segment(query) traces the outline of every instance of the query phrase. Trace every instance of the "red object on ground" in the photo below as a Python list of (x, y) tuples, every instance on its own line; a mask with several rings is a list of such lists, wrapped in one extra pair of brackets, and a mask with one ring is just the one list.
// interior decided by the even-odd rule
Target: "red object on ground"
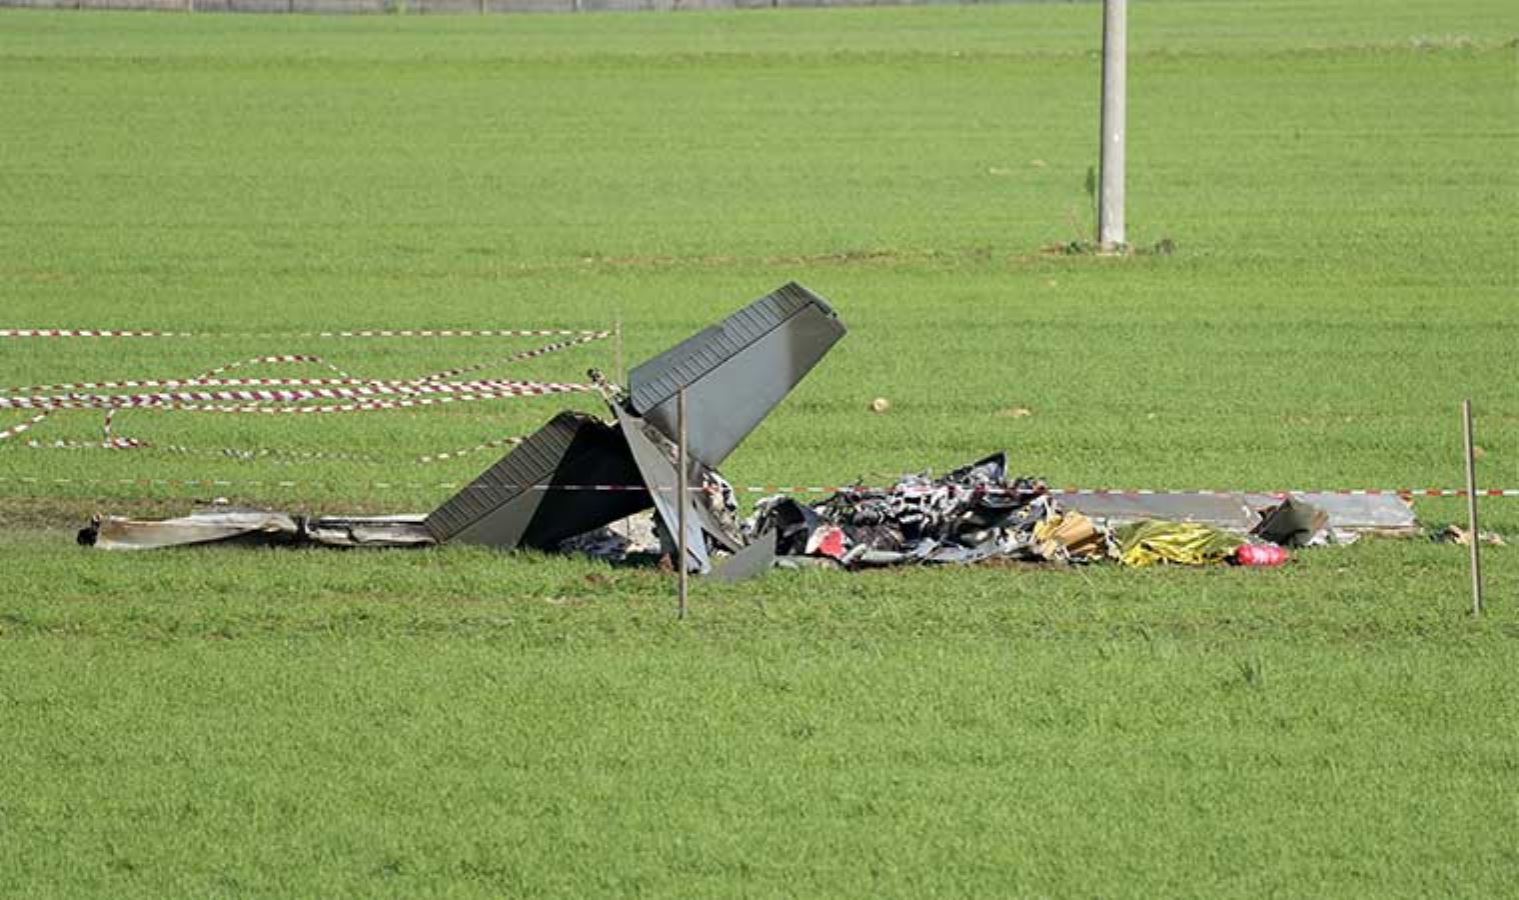
[(827, 556), (836, 559), (842, 558), (846, 551), (846, 536), (842, 529), (835, 526), (825, 525), (817, 528), (810, 537), (806, 549), (807, 554)]
[(1258, 545), (1246, 544), (1239, 547), (1234, 554), (1235, 562), (1241, 566), (1264, 567), (1279, 566), (1285, 564), (1290, 557), (1286, 549), (1275, 545)]

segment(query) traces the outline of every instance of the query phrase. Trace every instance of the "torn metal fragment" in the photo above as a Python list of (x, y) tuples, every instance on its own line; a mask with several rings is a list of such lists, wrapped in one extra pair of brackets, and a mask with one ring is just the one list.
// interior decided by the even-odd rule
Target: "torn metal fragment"
[[(648, 434), (646, 423), (615, 405), (613, 409), (618, 420), (620, 432), (636, 466), (638, 480), (647, 487), (658, 517), (669, 534), (675, 535), (679, 520), (678, 504), (684, 503), (688, 512), (685, 518), (690, 569), (704, 574), (711, 569), (704, 533), (714, 534), (731, 551), (743, 545), (736, 534), (730, 534), (705, 502), (697, 502), (690, 492), (684, 497), (678, 496), (676, 469), (671, 455), (655, 443), (656, 436)], [(693, 459), (688, 461), (688, 484), (701, 485), (703, 481), (701, 466)]]
[(711, 576), (721, 583), (734, 583), (761, 575), (773, 568), (776, 562), (776, 550), (777, 532), (771, 531), (761, 536), (728, 558), (714, 570)]
[(1283, 547), (1303, 547), (1327, 541), (1328, 514), (1315, 506), (1289, 496), (1276, 505), (1261, 511), (1261, 520), (1250, 532), (1255, 535)]

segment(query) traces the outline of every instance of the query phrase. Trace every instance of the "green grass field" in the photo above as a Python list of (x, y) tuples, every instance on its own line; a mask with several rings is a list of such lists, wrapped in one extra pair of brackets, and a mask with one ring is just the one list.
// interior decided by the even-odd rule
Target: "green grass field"
[[(0, 327), (151, 328), (225, 333), (357, 328), (624, 327), (628, 359), (638, 361), (790, 278), (830, 297), (851, 334), (724, 467), (737, 484), (875, 481), (1008, 448), (1014, 470), (1084, 487), (1215, 488), (1459, 487), (1459, 399), (1476, 402), (1483, 483), (1519, 488), (1518, 10), (1502, 0), (1152, 2), (1131, 10), (1130, 240), (1176, 252), (1109, 260), (1046, 252), (1092, 233), (1087, 171), (1096, 161), (1099, 4), (578, 16), (345, 18), (0, 12)], [(1519, 557), (1511, 547), (1486, 552), (1490, 614), (1467, 616), (1465, 549), (1408, 540), (1305, 552), (1286, 570), (789, 572), (731, 589), (698, 583), (692, 620), (677, 624), (667, 575), (455, 548), (419, 553), (183, 552), (117, 557), (74, 548), (71, 534), (91, 511), (177, 511), (212, 495), (306, 511), (425, 511), (491, 461), (489, 453), (421, 466), (413, 458), (533, 429), (563, 404), (553, 398), (315, 420), (127, 412), (117, 430), (164, 444), (356, 451), (377, 461), (285, 464), (160, 453), (29, 449), (24, 441), (91, 440), (101, 424), (91, 413), (61, 414), (0, 448), (0, 888), (14, 894), (1355, 895), (1513, 895), (1519, 880)], [(213, 338), (167, 342), (0, 342), (0, 385), (184, 375), (260, 354), (319, 353), (358, 375), (408, 376), (532, 347), (533, 340), (367, 341)], [(502, 373), (570, 381), (613, 360), (603, 342)], [(1519, 541), (1519, 499), (1483, 503), (1485, 525)], [(1427, 523), (1458, 521), (1461, 504), (1420, 502)]]

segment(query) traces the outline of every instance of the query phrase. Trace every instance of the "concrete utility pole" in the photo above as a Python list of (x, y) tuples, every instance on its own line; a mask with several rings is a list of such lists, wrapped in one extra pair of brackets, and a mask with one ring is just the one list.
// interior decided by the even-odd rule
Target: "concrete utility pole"
[(1104, 0), (1100, 169), (1098, 227), (1098, 242), (1102, 250), (1120, 251), (1125, 244), (1125, 138), (1126, 116), (1126, 14), (1127, 0)]

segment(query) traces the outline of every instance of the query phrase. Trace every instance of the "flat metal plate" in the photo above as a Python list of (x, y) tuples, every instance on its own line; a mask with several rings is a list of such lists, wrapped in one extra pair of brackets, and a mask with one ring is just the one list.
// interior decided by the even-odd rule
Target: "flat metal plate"
[[(1236, 532), (1250, 531), (1261, 519), (1256, 511), (1278, 505), (1283, 495), (1256, 493), (1190, 493), (1145, 495), (1123, 494), (1069, 494), (1053, 491), (1061, 507), (1077, 510), (1091, 517), (1119, 524), (1146, 519), (1196, 522)], [(1419, 527), (1411, 506), (1396, 494), (1360, 495), (1308, 492), (1289, 495), (1329, 514), (1328, 527), (1335, 530), (1358, 531), (1362, 530), (1413, 531)]]
[[(1419, 527), (1412, 505), (1397, 494), (1343, 494), (1315, 492), (1291, 493), (1293, 498), (1324, 511), (1328, 516), (1328, 527), (1333, 530), (1364, 530), (1413, 531)], [(1260, 507), (1276, 505), (1281, 499), (1274, 495), (1250, 494), (1245, 497), (1251, 505)]]
[(752, 543), (736, 552), (720, 565), (711, 575), (715, 580), (722, 583), (734, 583), (763, 575), (771, 570), (776, 564), (778, 532), (771, 530), (757, 537)]
[(589, 531), (648, 508), (651, 500), (642, 490), (605, 491), (572, 489), (597, 485), (640, 485), (639, 471), (618, 428), (582, 413), (564, 411), (428, 516), (425, 525), (438, 542), (456, 541), (509, 549), (521, 546), (552, 551), (563, 539)]
[(1244, 495), (1211, 493), (1138, 495), (1134, 494), (1080, 494), (1051, 491), (1059, 507), (1078, 511), (1094, 519), (1101, 519), (1115, 525), (1148, 519), (1177, 522), (1193, 522), (1236, 532), (1246, 532), (1255, 525), (1259, 517), (1246, 502)]
[(685, 386), (688, 398), (688, 444), (691, 455), (711, 468), (718, 466), (844, 335), (846, 330), (826, 300), (792, 282), (630, 372), (628, 407), (673, 440), (676, 432), (676, 393)]

